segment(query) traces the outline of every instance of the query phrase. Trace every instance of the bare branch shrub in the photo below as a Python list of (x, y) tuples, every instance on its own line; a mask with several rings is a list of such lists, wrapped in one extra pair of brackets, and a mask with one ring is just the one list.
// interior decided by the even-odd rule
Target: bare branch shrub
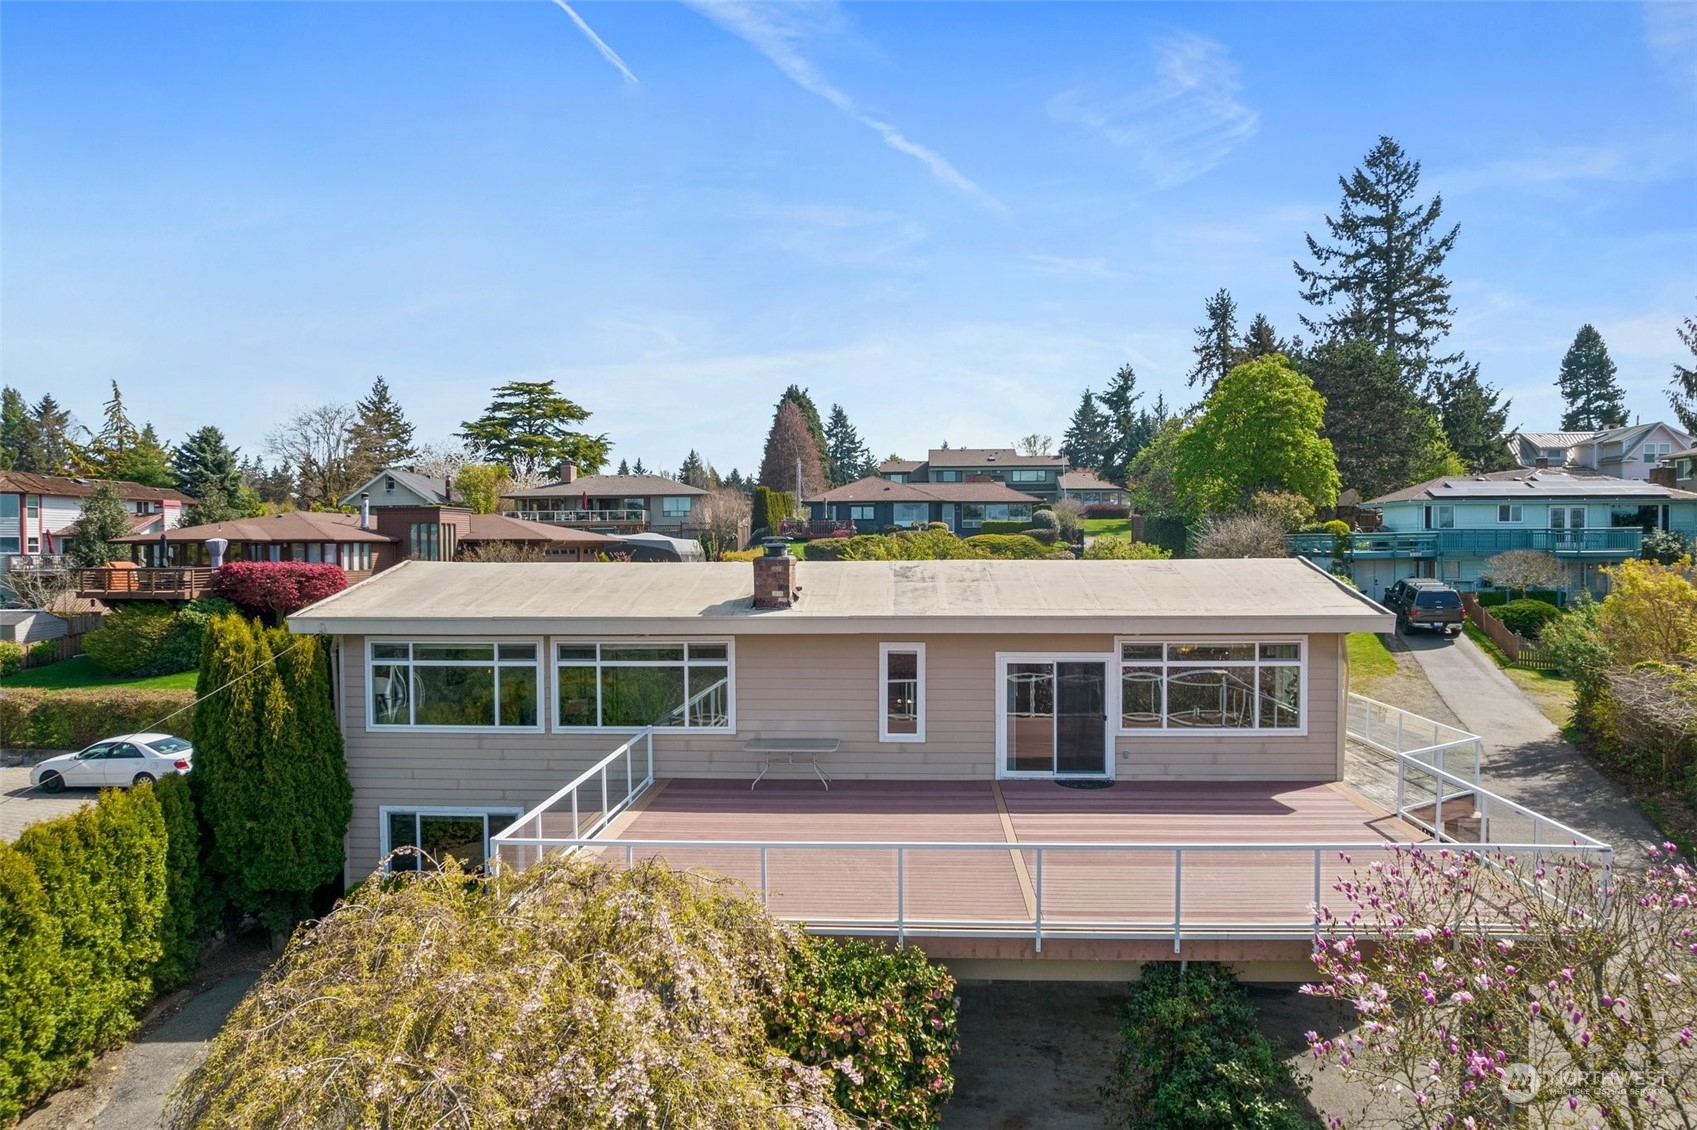
[(1488, 559), (1481, 568), (1481, 579), (1493, 586), (1519, 592), (1535, 589), (1555, 590), (1564, 586), (1566, 579), (1566, 566), (1551, 554), (1533, 550), (1510, 550)]
[(546, 560), (542, 547), (535, 543), (499, 541), (492, 541), (469, 545), (462, 551), (461, 559), (469, 562), (496, 563), (540, 562)]
[(1284, 537), (1286, 530), (1282, 520), (1266, 514), (1235, 513), (1207, 517), (1192, 546), (1193, 556), (1200, 558), (1281, 558), (1285, 556)]
[(702, 543), (710, 558), (717, 560), (726, 552), (736, 550), (751, 519), (752, 503), (749, 495), (735, 488), (718, 488), (698, 501), (692, 511), (692, 520), (699, 528)]

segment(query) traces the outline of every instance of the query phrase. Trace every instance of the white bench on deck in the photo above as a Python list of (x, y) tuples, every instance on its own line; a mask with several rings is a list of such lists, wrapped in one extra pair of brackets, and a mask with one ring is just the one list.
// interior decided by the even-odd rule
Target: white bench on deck
[(818, 763), (819, 755), (836, 752), (840, 743), (839, 738), (798, 736), (757, 736), (745, 743), (743, 751), (763, 755), (764, 761), (760, 772), (751, 784), (751, 791), (780, 759), (793, 766), (798, 756), (804, 756), (828, 791), (830, 779)]

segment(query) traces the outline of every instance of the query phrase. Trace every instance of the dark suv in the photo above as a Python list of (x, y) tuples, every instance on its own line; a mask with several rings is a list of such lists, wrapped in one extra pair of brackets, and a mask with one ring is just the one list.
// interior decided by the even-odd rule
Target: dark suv
[(1459, 593), (1449, 585), (1437, 579), (1409, 578), (1396, 582), (1387, 593), (1383, 601), (1384, 606), (1396, 614), (1396, 625), (1399, 632), (1417, 628), (1425, 628), (1451, 635), (1459, 631), (1465, 619), (1465, 613)]

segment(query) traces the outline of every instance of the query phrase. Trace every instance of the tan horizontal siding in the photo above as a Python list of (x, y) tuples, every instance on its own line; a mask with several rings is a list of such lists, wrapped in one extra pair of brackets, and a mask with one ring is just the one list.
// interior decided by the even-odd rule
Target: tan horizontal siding
[[(741, 748), (752, 736), (789, 734), (835, 736), (841, 748), (819, 760), (834, 779), (988, 780), (996, 774), (997, 652), (1111, 654), (1114, 640), (1108, 635), (835, 637), (744, 636), (735, 643), (735, 735), (662, 735), (654, 741), (655, 773), (659, 777), (753, 779), (764, 759)], [(342, 710), (356, 809), (348, 840), (349, 876), (367, 874), (379, 851), (378, 807), (382, 805), (533, 807), (624, 742), (628, 735), (612, 733), (368, 733), (365, 726), (365, 639), (343, 637)], [(1342, 684), (1340, 636), (1311, 636), (1308, 661), (1308, 733), (1303, 736), (1153, 734), (1116, 737), (1115, 774), (1124, 780), (1336, 780), (1343, 746), (1337, 720)], [(878, 740), (880, 702), (879, 643), (925, 643), (926, 740), (922, 743), (883, 743)], [(803, 757), (794, 766), (779, 760), (768, 779), (812, 779), (812, 770)], [(552, 671), (544, 664), (545, 714), (552, 716)], [(645, 770), (639, 747), (633, 763), (638, 777)]]

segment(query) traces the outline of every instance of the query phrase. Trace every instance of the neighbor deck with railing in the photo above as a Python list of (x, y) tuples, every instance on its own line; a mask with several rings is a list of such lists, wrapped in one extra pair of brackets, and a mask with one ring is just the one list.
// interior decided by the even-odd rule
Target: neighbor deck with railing
[(1636, 557), (1640, 550), (1645, 531), (1636, 527), (1565, 530), (1541, 529), (1471, 529), (1408, 531), (1356, 531), (1348, 534), (1308, 533), (1286, 535), (1285, 544), (1287, 554), (1319, 559), (1396, 558), (1487, 557), (1511, 550), (1535, 550), (1562, 556)]
[(1373, 700), (1351, 695), (1348, 737), (1381, 753), (1395, 765), (1395, 811), (1384, 811), (1327, 783), (1123, 782), (1116, 789), (1079, 792), (1036, 781), (834, 781), (828, 792), (811, 781), (764, 782), (754, 791), (741, 779), (655, 781), (651, 726), (492, 838), (493, 855), (504, 865), (523, 868), (551, 852), (585, 852), (607, 863), (630, 864), (650, 858), (727, 875), (744, 883), (778, 916), (818, 932), (909, 937), (1024, 939), (1040, 951), (1047, 940), (1166, 942), (1182, 953), (1186, 941), (1289, 941), (1313, 937), (1317, 908), (1331, 904), (1336, 877), (1420, 843), (1499, 851), (1533, 863), (1562, 853), (1591, 857), (1606, 873), (1613, 859), (1608, 845), (1479, 786), (1479, 738)]

